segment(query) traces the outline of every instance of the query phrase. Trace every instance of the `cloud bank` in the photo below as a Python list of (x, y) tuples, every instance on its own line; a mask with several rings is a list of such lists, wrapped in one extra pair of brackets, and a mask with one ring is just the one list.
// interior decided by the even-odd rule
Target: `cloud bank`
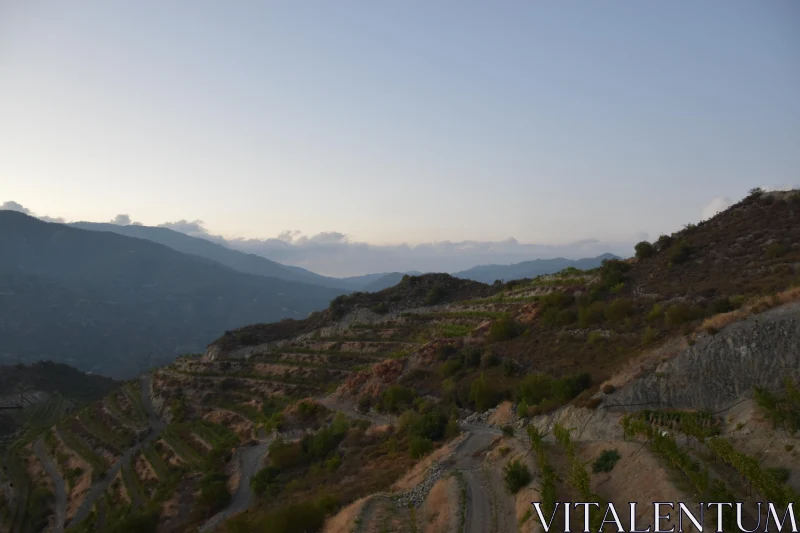
[[(634, 243), (647, 238), (647, 234), (631, 234), (629, 238), (614, 242), (589, 239), (563, 244), (525, 244), (511, 238), (501, 241), (446, 241), (418, 244), (378, 245), (360, 242), (341, 232), (328, 231), (307, 235), (298, 230), (285, 230), (274, 237), (259, 239), (228, 239), (211, 233), (200, 219), (192, 220), (183, 219), (164, 223), (157, 226), (208, 240), (233, 249), (262, 256), (287, 265), (299, 266), (324, 275), (342, 277), (381, 272), (416, 270), (426, 272), (457, 272), (482, 264), (508, 264), (541, 258), (563, 257), (573, 259), (596, 256), (606, 252), (624, 256), (631, 256)], [(0, 208), (18, 211), (49, 221), (65, 223), (64, 219), (36, 215), (16, 201), (6, 201)], [(142, 225), (127, 214), (118, 214), (110, 222), (119, 225)]]

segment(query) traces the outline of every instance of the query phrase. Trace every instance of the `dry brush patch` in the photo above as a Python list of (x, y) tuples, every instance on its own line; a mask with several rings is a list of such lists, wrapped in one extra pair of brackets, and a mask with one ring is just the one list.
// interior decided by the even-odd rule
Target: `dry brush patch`
[(731, 324), (745, 319), (752, 315), (760, 313), (777, 306), (783, 305), (800, 301), (800, 287), (794, 287), (770, 296), (764, 296), (753, 299), (746, 305), (739, 309), (725, 313), (721, 313), (713, 316), (703, 321), (700, 329), (712, 333), (718, 331)]

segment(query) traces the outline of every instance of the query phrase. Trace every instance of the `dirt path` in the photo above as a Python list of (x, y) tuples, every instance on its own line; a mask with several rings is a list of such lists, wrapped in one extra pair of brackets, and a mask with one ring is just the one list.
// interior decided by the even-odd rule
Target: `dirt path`
[(58, 470), (56, 465), (47, 453), (42, 437), (40, 436), (35, 442), (33, 446), (33, 450), (47, 473), (53, 481), (55, 496), (55, 520), (53, 528), (53, 533), (63, 533), (65, 523), (67, 504), (67, 495), (64, 481)]
[(95, 501), (103, 495), (123, 466), (129, 463), (131, 459), (142, 447), (146, 446), (158, 438), (161, 432), (166, 426), (158, 416), (153, 408), (149, 395), (150, 375), (143, 375), (141, 379), (141, 393), (144, 407), (148, 415), (148, 419), (151, 429), (149, 435), (124, 453), (105, 474), (104, 478), (93, 486), (86, 495), (71, 521), (69, 527), (78, 524), (88, 517)]
[(249, 507), (253, 497), (250, 481), (253, 475), (258, 471), (265, 456), (269, 448), (270, 442), (269, 439), (254, 446), (239, 449), (239, 456), (241, 476), (235, 493), (228, 507), (215, 515), (198, 529), (202, 533), (212, 531), (228, 518), (234, 515), (244, 511)]

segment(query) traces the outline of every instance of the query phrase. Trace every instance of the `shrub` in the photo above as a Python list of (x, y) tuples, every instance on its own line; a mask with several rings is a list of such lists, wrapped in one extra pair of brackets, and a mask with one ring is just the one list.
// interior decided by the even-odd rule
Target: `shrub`
[(721, 297), (723, 298), (718, 298), (713, 301), (710, 307), (711, 312), (715, 314), (726, 313), (734, 310), (733, 304), (732, 304), (730, 299), (726, 297)]
[(523, 399), (517, 405), (516, 412), (519, 417), (526, 417), (529, 409), (527, 402)]
[(488, 350), (483, 356), (481, 360), (481, 368), (490, 368), (498, 365), (501, 361), (500, 357), (496, 354)]
[(622, 458), (616, 449), (605, 449), (594, 462), (592, 466), (593, 473), (607, 472), (605, 473), (612, 471), (617, 462)]
[(756, 187), (749, 190), (748, 195), (749, 198), (756, 198), (762, 195), (764, 192), (763, 188), (759, 187)]
[(379, 302), (372, 307), (372, 311), (378, 314), (384, 314), (388, 312), (388, 307), (385, 302)]
[(766, 249), (765, 255), (767, 259), (775, 259), (783, 256), (788, 252), (788, 248), (781, 243), (775, 242), (769, 245)]
[(199, 494), (195, 500), (195, 505), (194, 512), (203, 517), (207, 517), (212, 515), (226, 506), (230, 503), (231, 495), (227, 486), (227, 476), (219, 472), (211, 472), (204, 475), (200, 481), (200, 490)]
[(688, 241), (682, 239), (670, 247), (667, 252), (667, 257), (669, 265), (679, 264), (688, 261), (692, 251)]
[(445, 378), (452, 376), (458, 372), (461, 368), (461, 363), (460, 359), (451, 359), (440, 365), (437, 371), (440, 377)]
[(633, 301), (628, 298), (617, 298), (608, 305), (605, 312), (605, 315), (608, 320), (612, 322), (618, 322), (631, 315), (633, 311)]
[(702, 312), (696, 308), (686, 303), (677, 303), (668, 308), (665, 313), (665, 320), (668, 325), (676, 325), (686, 323), (699, 318), (702, 316)]
[(446, 296), (446, 291), (441, 285), (435, 284), (429, 291), (426, 295), (425, 300), (425, 305), (434, 305), (438, 303)]
[(648, 325), (643, 333), (642, 338), (642, 343), (646, 345), (652, 343), (656, 339), (658, 334), (656, 330), (652, 327)]
[(604, 260), (600, 268), (601, 286), (605, 288), (610, 288), (624, 282), (625, 280), (625, 273), (629, 270), (630, 266), (629, 264), (619, 260)]
[(514, 435), (514, 430), (512, 426), (508, 425), (504, 425), (502, 428), (502, 434), (508, 437), (513, 437)]
[(256, 473), (250, 481), (251, 487), (254, 493), (259, 496), (266, 495), (274, 495), (278, 493), (280, 488), (276, 481), (280, 473), (279, 469), (273, 466), (267, 466)]
[(616, 390), (613, 384), (605, 384), (602, 388), (602, 392), (607, 395), (613, 394), (612, 393)]
[(667, 235), (660, 235), (655, 243), (655, 247), (657, 251), (663, 251), (670, 247), (674, 240), (671, 236)]
[(587, 344), (592, 345), (605, 341), (606, 339), (602, 332), (598, 331), (591, 331), (587, 337)]
[(601, 301), (597, 301), (585, 306), (579, 307), (577, 318), (579, 327), (583, 328), (587, 328), (594, 324), (600, 323), (604, 320), (606, 307), (605, 303)]
[(576, 312), (570, 309), (546, 308), (541, 316), (542, 321), (547, 324), (553, 326), (566, 326), (575, 322), (577, 318)]
[(647, 241), (641, 241), (635, 245), (635, 251), (636, 257), (642, 259), (652, 257), (655, 253), (655, 249), (653, 245)]
[(504, 341), (512, 339), (521, 333), (519, 324), (511, 317), (506, 316), (498, 319), (493, 322), (490, 327), (488, 337), (492, 341)]
[(492, 384), (482, 374), (473, 381), (470, 386), (469, 398), (477, 411), (484, 411), (496, 405), (498, 393)]
[(390, 413), (397, 413), (401, 411), (412, 403), (416, 397), (416, 392), (412, 389), (396, 384), (392, 384), (382, 394), (378, 405), (378, 409)]
[(423, 437), (412, 437), (410, 441), (409, 448), (409, 452), (412, 458), (418, 459), (431, 452), (433, 448), (433, 444), (431, 440)]
[(481, 362), (481, 351), (477, 348), (472, 347), (464, 349), (463, 353), (464, 365), (468, 367), (476, 367), (480, 366)]
[(506, 377), (510, 377), (516, 374), (517, 370), (517, 366), (512, 359), (507, 358), (503, 360), (502, 365), (503, 375)]
[(530, 483), (531, 479), (531, 474), (526, 465), (517, 460), (512, 460), (504, 468), (504, 479), (506, 488), (511, 494), (515, 494), (524, 487)]
[(647, 317), (647, 321), (655, 321), (663, 317), (664, 311), (661, 305), (655, 304), (652, 309), (648, 312)]

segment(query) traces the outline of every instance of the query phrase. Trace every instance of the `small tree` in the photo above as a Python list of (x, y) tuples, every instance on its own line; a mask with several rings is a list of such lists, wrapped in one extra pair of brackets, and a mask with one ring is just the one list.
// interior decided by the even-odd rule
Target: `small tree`
[(655, 254), (655, 248), (650, 242), (646, 241), (641, 241), (635, 245), (635, 249), (636, 257), (641, 259), (650, 257)]
[(477, 411), (484, 411), (495, 405), (497, 393), (492, 384), (485, 378), (484, 374), (482, 374), (474, 380), (470, 387), (469, 399), (472, 401)]
[(530, 483), (531, 479), (531, 474), (526, 465), (517, 460), (512, 460), (504, 468), (504, 479), (506, 488), (511, 494), (515, 494), (524, 487)]

